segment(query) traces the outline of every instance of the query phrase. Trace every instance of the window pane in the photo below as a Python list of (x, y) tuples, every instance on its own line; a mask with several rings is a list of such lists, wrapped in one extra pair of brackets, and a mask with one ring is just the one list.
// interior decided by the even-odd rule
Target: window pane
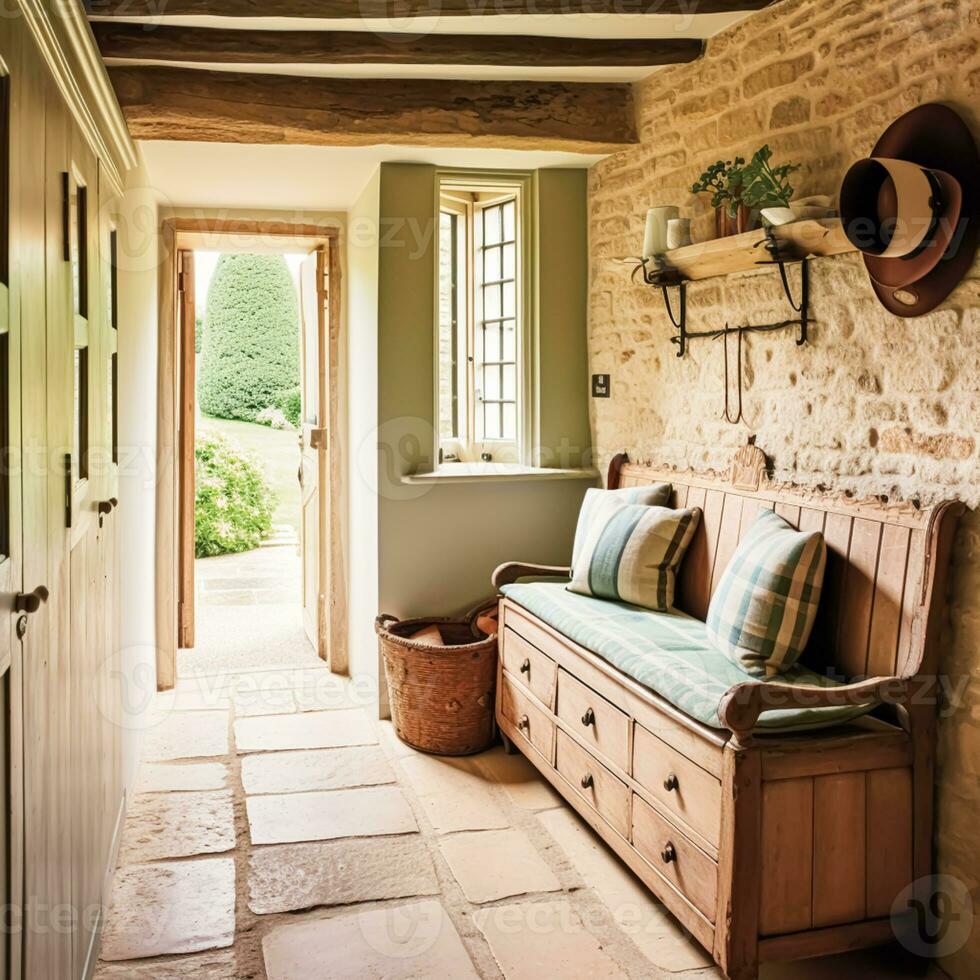
[(499, 411), (499, 405), (495, 403), (484, 404), (484, 416), (485, 420), (484, 429), (484, 437), (487, 439), (497, 439), (501, 438)]
[(516, 247), (512, 245), (503, 247), (503, 261), (502, 278), (507, 279), (512, 279), (516, 278)]
[(483, 361), (499, 361), (501, 358), (500, 335), (500, 329), (498, 324), (489, 324), (484, 329)]
[(0, 335), (0, 449), (2, 453), (0, 457), (0, 556), (7, 556), (9, 552), (9, 473), (11, 462), (10, 458), (8, 413), (9, 409), (10, 389), (8, 384), (9, 374), (8, 348), (9, 334), (3, 331)]
[(440, 437), (444, 439), (455, 438), (459, 435), (458, 412), (458, 292), (459, 288), (458, 247), (459, 216), (451, 213), (440, 212), (439, 269), (439, 408)]
[(515, 201), (508, 201), (503, 206), (503, 238), (507, 241), (513, 241), (516, 235), (515, 222)]
[(484, 289), (484, 319), (491, 320), (500, 318), (501, 314), (501, 286), (489, 286)]
[(508, 322), (503, 325), (503, 343), (502, 360), (512, 362), (516, 360), (516, 330), (514, 322)]
[(88, 431), (87, 433), (88, 352), (87, 348), (76, 348), (74, 352), (74, 412), (72, 470), (76, 482), (87, 478)]
[(4, 75), (0, 77), (0, 283), (9, 284), (9, 161), (10, 155), (9, 132), (9, 76)]
[(118, 329), (118, 274), (117, 270), (118, 254), (118, 238), (116, 230), (111, 230), (110, 235), (110, 323), (113, 329)]
[(491, 282), (502, 279), (501, 270), (501, 250), (498, 246), (485, 250), (484, 257), (484, 282)]
[(506, 365), (501, 368), (503, 376), (502, 398), (507, 401), (516, 401), (516, 366), (512, 365)]
[(483, 396), (486, 401), (498, 401), (501, 397), (500, 370), (499, 366), (495, 365), (490, 365), (483, 368), (484, 381), (483, 388)]
[(516, 439), (517, 434), (516, 425), (516, 404), (512, 403), (505, 403), (503, 406), (503, 415), (502, 438), (512, 440)]
[(70, 174), (65, 174), (67, 202), (67, 253), (66, 258), (70, 261), (74, 312), (81, 317), (87, 317), (87, 192), (85, 187), (78, 184)]
[(506, 317), (513, 317), (516, 313), (515, 309), (516, 297), (516, 284), (513, 282), (508, 282), (503, 284), (502, 288), (503, 294), (502, 315)]
[(501, 240), (501, 209), (498, 205), (484, 209), (483, 213), (484, 235), (484, 245), (498, 244)]
[(118, 464), (118, 353), (113, 353), (110, 358), (108, 379), (109, 395), (109, 409), (112, 462)]

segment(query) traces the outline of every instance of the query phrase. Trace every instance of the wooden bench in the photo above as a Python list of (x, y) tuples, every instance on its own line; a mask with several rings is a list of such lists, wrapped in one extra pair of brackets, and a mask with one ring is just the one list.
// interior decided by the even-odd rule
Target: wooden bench
[[(509, 748), (516, 745), (692, 933), (731, 980), (757, 977), (759, 961), (800, 959), (883, 943), (894, 938), (893, 901), (908, 886), (931, 873), (937, 668), (949, 555), (962, 505), (952, 501), (924, 509), (907, 502), (857, 501), (842, 493), (772, 483), (765, 475), (765, 456), (752, 446), (740, 450), (727, 478), (631, 465), (623, 454), (612, 461), (607, 482), (611, 488), (670, 481), (674, 507), (701, 507), (704, 517), (679, 573), (678, 607), (704, 620), (711, 595), (733, 551), (761, 507), (774, 510), (796, 527), (822, 529), (829, 549), (821, 611), (804, 662), (815, 671), (842, 674), (846, 683), (823, 691), (752, 683), (731, 689), (719, 711), (725, 730), (701, 724), (506, 597), (500, 603), (500, 652), (495, 715)], [(869, 703), (882, 706), (872, 715), (836, 728), (781, 736), (752, 734), (760, 714), (772, 708)], [(568, 570), (512, 562), (494, 572), (496, 587), (530, 575), (567, 574)]]

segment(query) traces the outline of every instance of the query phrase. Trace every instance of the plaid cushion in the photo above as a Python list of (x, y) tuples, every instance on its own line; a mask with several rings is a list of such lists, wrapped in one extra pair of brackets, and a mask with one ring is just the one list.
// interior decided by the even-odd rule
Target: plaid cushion
[(772, 511), (762, 511), (736, 550), (724, 572), (709, 605), (706, 623), (709, 637), (718, 648), (740, 662), (750, 674), (770, 676), (783, 672), (797, 661), (807, 644), (817, 613), (826, 562), (826, 546), (821, 532), (799, 532)]
[(573, 567), (569, 590), (584, 595), (600, 597), (665, 611), (673, 607), (676, 570), (695, 532), (701, 513), (699, 509), (672, 510), (664, 507), (628, 503), (612, 509), (593, 520), (584, 537)]
[(653, 506), (667, 506), (672, 490), (672, 484), (660, 483), (645, 486), (608, 490), (593, 488), (588, 489), (581, 507), (577, 524), (573, 548), (572, 566), (574, 565), (592, 523), (596, 520), (605, 520), (607, 515), (613, 511), (629, 504), (639, 504)]

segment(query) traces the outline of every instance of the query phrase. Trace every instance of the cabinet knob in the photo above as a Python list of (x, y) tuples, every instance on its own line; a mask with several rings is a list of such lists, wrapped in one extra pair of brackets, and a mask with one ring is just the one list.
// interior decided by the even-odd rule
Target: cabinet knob
[(583, 725), (587, 727), (593, 725), (595, 721), (595, 717), (593, 709), (590, 706), (585, 712), (581, 720)]
[(675, 791), (679, 789), (679, 782), (676, 774), (671, 773), (665, 780), (663, 784), (666, 791)]
[(581, 785), (583, 789), (589, 789), (594, 786), (594, 782), (593, 777), (590, 773), (586, 773), (581, 780)]
[(21, 593), (16, 596), (14, 606), (16, 612), (21, 613), (33, 613), (37, 612), (41, 605), (46, 602), (49, 596), (48, 589), (42, 585), (37, 587), (31, 593)]
[(525, 714), (520, 717), (518, 724), (518, 728), (525, 731), (529, 731), (529, 717)]
[(676, 852), (674, 846), (671, 842), (668, 842), (661, 853), (661, 855), (663, 862), (668, 864), (676, 861)]
[(530, 666), (530, 661), (527, 657), (523, 662), (520, 667), (520, 672), (523, 674), (529, 674), (531, 665)]

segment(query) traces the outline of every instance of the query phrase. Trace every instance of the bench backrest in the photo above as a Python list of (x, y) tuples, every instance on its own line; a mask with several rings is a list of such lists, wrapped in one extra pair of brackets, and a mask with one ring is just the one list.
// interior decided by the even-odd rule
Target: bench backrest
[(951, 501), (923, 509), (912, 502), (853, 499), (838, 491), (775, 483), (767, 478), (765, 454), (753, 445), (739, 450), (728, 475), (702, 474), (631, 464), (623, 453), (610, 464), (608, 487), (614, 488), (669, 481), (674, 487), (672, 507), (701, 507), (704, 516), (679, 573), (677, 606), (703, 620), (711, 597), (734, 550), (761, 507), (775, 511), (797, 528), (822, 530), (828, 547), (828, 560), (818, 620), (803, 660), (811, 668), (825, 673), (829, 668), (847, 677), (934, 674), (945, 595), (946, 572), (957, 520), (964, 505)]

